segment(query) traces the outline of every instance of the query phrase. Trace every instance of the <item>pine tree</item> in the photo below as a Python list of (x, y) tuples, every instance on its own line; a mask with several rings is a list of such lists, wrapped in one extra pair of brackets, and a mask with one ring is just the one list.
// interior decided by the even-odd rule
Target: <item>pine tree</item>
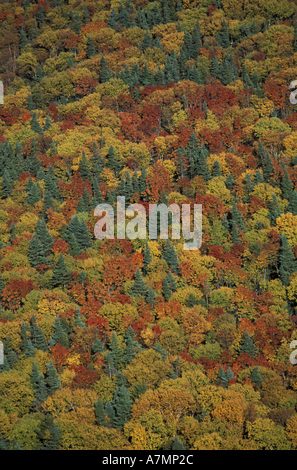
[(112, 425), (114, 421), (115, 417), (115, 413), (114, 408), (112, 404), (109, 399), (107, 399), (104, 411), (105, 411), (105, 413), (109, 419), (110, 425)]
[(212, 177), (222, 176), (221, 175), (221, 170), (219, 162), (216, 159), (213, 165), (212, 173)]
[(282, 191), (282, 195), (284, 199), (290, 200), (293, 189), (293, 186), (288, 174), (288, 172), (285, 166), (283, 164), (283, 176), (281, 180), (280, 187)]
[(179, 264), (178, 259), (178, 257), (174, 247), (172, 243), (167, 238), (166, 243), (163, 252), (162, 256), (165, 260), (168, 266), (172, 271), (172, 272), (176, 274), (180, 274), (180, 270), (178, 264)]
[(147, 269), (149, 264), (151, 263), (152, 259), (151, 252), (147, 241), (146, 240), (145, 247), (143, 253), (143, 262), (142, 271), (145, 276), (147, 273)]
[(2, 198), (6, 199), (7, 198), (9, 197), (13, 189), (13, 181), (9, 172), (7, 169), (4, 169), (4, 171), (2, 177), (2, 182), (1, 186), (2, 192)]
[(40, 218), (37, 222), (35, 228), (35, 237), (41, 242), (45, 256), (49, 256), (50, 255), (54, 240), (48, 229), (45, 221), (44, 218)]
[(261, 375), (259, 371), (258, 366), (256, 366), (252, 371), (251, 375), (250, 376), (251, 381), (255, 384), (256, 387), (258, 387), (263, 381), (264, 380)]
[(55, 319), (55, 322), (53, 326), (54, 330), (54, 333), (50, 339), (49, 344), (51, 346), (56, 345), (54, 344), (59, 344), (64, 347), (68, 347), (69, 346), (69, 342), (67, 333), (63, 327), (60, 319), (58, 315)]
[(146, 302), (152, 307), (154, 307), (155, 303), (155, 300), (157, 296), (153, 288), (150, 286), (148, 289), (146, 296)]
[(272, 226), (274, 226), (278, 217), (280, 217), (282, 210), (281, 212), (281, 207), (278, 199), (275, 193), (273, 193), (271, 199), (268, 203), (268, 206), (269, 210), (268, 217), (270, 221)]
[(108, 24), (109, 27), (115, 29), (118, 23), (118, 14), (116, 12), (114, 7), (113, 7), (110, 14)]
[(140, 271), (138, 267), (135, 275), (135, 279), (134, 283), (131, 288), (130, 293), (131, 296), (145, 296), (148, 288), (143, 280), (143, 279)]
[(242, 353), (246, 353), (250, 355), (255, 358), (257, 355), (257, 350), (256, 348), (253, 340), (247, 331), (244, 334), (243, 338), (243, 342), (240, 348), (239, 352)]
[(36, 111), (33, 111), (32, 117), (30, 122), (31, 130), (37, 133), (42, 135), (43, 133), (43, 131), (40, 125), (38, 120), (37, 113)]
[(288, 212), (290, 212), (294, 215), (297, 215), (297, 191), (294, 189), (291, 193), (289, 201), (288, 209), (287, 207)]
[(40, 188), (39, 184), (36, 184), (33, 182), (27, 196), (26, 201), (28, 204), (33, 205), (34, 205), (41, 200), (41, 197)]
[(93, 56), (96, 55), (96, 51), (93, 40), (92, 39), (89, 35), (87, 38), (86, 51), (86, 58), (89, 59)]
[(50, 281), (52, 286), (52, 287), (56, 287), (60, 286), (64, 287), (68, 284), (71, 278), (71, 273), (72, 272), (68, 271), (67, 266), (65, 262), (64, 257), (61, 252), (59, 257), (55, 268), (53, 272), (53, 275)]
[(110, 358), (111, 356), (112, 363), (116, 369), (118, 369), (123, 355), (123, 352), (119, 344), (119, 341), (117, 336), (115, 332), (113, 331), (111, 335), (109, 346), (110, 350)]
[(46, 366), (45, 381), (46, 386), (48, 391), (48, 393), (51, 397), (56, 391), (61, 389), (61, 384), (60, 379), (53, 362), (52, 363), (52, 359), (49, 364)]
[(35, 268), (40, 265), (46, 265), (48, 261), (47, 258), (44, 253), (44, 249), (39, 239), (37, 238), (33, 235), (30, 241), (28, 251), (28, 258), (31, 265), (31, 266)]
[(48, 396), (43, 374), (39, 372), (38, 366), (35, 360), (34, 360), (30, 377), (32, 385), (33, 385), (35, 401), (34, 399), (34, 407), (39, 408), (42, 403), (46, 400), (47, 396)]
[(172, 292), (170, 288), (166, 276), (163, 280), (162, 287), (162, 294), (166, 302), (168, 301), (172, 294)]
[(279, 273), (280, 279), (284, 286), (288, 287), (289, 283), (289, 279), (292, 274), (297, 271), (297, 262), (286, 237), (283, 233), (280, 238), (281, 242), (280, 252), (279, 257)]
[(44, 351), (46, 351), (48, 348), (43, 330), (39, 327), (38, 327), (35, 315), (34, 316), (34, 312), (31, 318), (30, 331), (30, 335), (32, 343), (33, 346), (37, 349)]
[(104, 83), (108, 81), (111, 77), (111, 73), (108, 70), (106, 61), (104, 56), (102, 54), (100, 64), (100, 83)]
[(176, 451), (181, 450), (185, 450), (185, 446), (183, 444), (178, 438), (175, 434), (174, 440), (172, 444), (172, 445), (171, 449)]
[(113, 401), (112, 403), (114, 411), (114, 416), (112, 422), (113, 427), (119, 428), (123, 428), (126, 422), (130, 421), (131, 408), (133, 403), (128, 390), (124, 385), (116, 388), (114, 395)]
[(106, 426), (107, 423), (106, 422), (104, 406), (102, 401), (99, 396), (95, 404), (95, 412), (96, 422), (98, 426)]
[(104, 347), (101, 340), (98, 338), (97, 338), (94, 343), (92, 347), (92, 353), (94, 354), (99, 353), (104, 351)]
[(228, 48), (230, 45), (230, 39), (228, 29), (228, 27), (225, 21), (225, 19), (223, 19), (221, 30), (217, 33), (216, 38), (221, 48)]

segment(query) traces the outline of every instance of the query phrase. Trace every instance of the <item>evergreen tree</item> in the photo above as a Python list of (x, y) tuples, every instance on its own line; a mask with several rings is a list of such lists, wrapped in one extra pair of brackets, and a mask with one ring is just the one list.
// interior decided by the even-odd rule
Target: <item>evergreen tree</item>
[(251, 375), (250, 376), (251, 381), (255, 384), (256, 387), (258, 387), (263, 381), (264, 380), (261, 375), (259, 371), (258, 366), (256, 366), (252, 371)]
[(112, 419), (112, 423), (113, 427), (119, 428), (123, 428), (126, 422), (130, 421), (131, 408), (133, 403), (128, 390), (124, 385), (116, 388), (114, 395), (113, 401), (112, 403), (114, 411), (114, 416)]
[(95, 412), (96, 422), (98, 426), (105, 426), (106, 424), (105, 412), (103, 403), (99, 396), (95, 404)]
[(222, 173), (221, 172), (220, 165), (218, 161), (216, 159), (213, 165), (212, 173), (212, 177), (222, 176), (221, 175)]
[(33, 111), (32, 117), (30, 122), (31, 130), (39, 134), (43, 134), (43, 131), (40, 125), (38, 120), (37, 113), (36, 111)]
[(228, 27), (225, 21), (225, 19), (223, 19), (221, 30), (217, 33), (216, 38), (221, 48), (228, 48), (230, 45), (230, 39), (229, 34)]
[(34, 399), (34, 408), (39, 408), (42, 403), (46, 400), (47, 396), (48, 396), (43, 374), (39, 372), (38, 366), (35, 360), (34, 360), (30, 377), (32, 385), (33, 385), (35, 401)]
[(4, 171), (2, 177), (2, 182), (1, 186), (2, 192), (2, 198), (6, 199), (7, 198), (9, 197), (13, 189), (13, 181), (9, 172), (7, 169), (4, 169)]
[(68, 284), (71, 278), (71, 272), (68, 271), (64, 258), (63, 254), (61, 253), (59, 257), (50, 282), (51, 282), (52, 287), (56, 287), (60, 286), (64, 287)]
[(113, 366), (117, 369), (119, 368), (120, 364), (123, 354), (123, 352), (119, 344), (119, 341), (117, 336), (115, 332), (113, 331), (111, 335), (109, 346), (110, 350), (110, 355), (112, 362)]
[(89, 59), (93, 56), (96, 55), (96, 51), (93, 40), (92, 39), (89, 35), (87, 38), (86, 51), (86, 58)]
[(109, 399), (107, 399), (105, 407), (105, 413), (109, 419), (110, 425), (112, 425), (115, 419), (115, 413), (114, 408), (112, 404)]
[(48, 391), (48, 393), (51, 397), (56, 391), (61, 389), (61, 384), (60, 379), (53, 362), (52, 363), (52, 359), (49, 364), (46, 366), (45, 381), (46, 386)]
[(35, 228), (35, 237), (41, 242), (45, 256), (49, 256), (51, 253), (51, 249), (53, 245), (54, 240), (48, 229), (45, 221), (44, 218), (40, 218), (37, 222)]
[(162, 287), (162, 294), (166, 302), (168, 301), (172, 294), (172, 292), (170, 288), (166, 276), (163, 280)]
[(97, 338), (94, 343), (92, 347), (92, 353), (94, 354), (99, 353), (104, 351), (104, 347), (101, 340), (98, 338)]
[(100, 64), (100, 83), (104, 83), (108, 81), (111, 77), (111, 73), (108, 70), (106, 61), (104, 56), (102, 54)]
[(287, 210), (293, 214), (293, 215), (297, 215), (297, 191), (295, 190), (294, 189), (291, 193), (289, 200), (289, 204)]
[(151, 252), (147, 241), (146, 240), (145, 247), (143, 253), (143, 262), (142, 271), (145, 276), (147, 273), (147, 269), (149, 264), (151, 263), (152, 259)]
[(163, 252), (162, 256), (165, 260), (168, 266), (172, 271), (172, 272), (176, 274), (180, 274), (180, 270), (178, 265), (179, 263), (177, 254), (174, 247), (172, 243), (167, 238), (166, 243)]
[(147, 287), (143, 279), (140, 271), (138, 267), (135, 275), (135, 279), (134, 283), (131, 288), (130, 293), (131, 296), (145, 296), (147, 292)]
[(280, 238), (281, 242), (280, 252), (279, 257), (279, 273), (280, 279), (284, 286), (288, 287), (289, 283), (289, 279), (292, 274), (297, 271), (297, 262), (286, 237), (283, 233)]
[(181, 450), (185, 450), (185, 446), (183, 444), (178, 438), (175, 434), (174, 440), (172, 444), (172, 445), (171, 449), (176, 451)]
[(58, 450), (60, 445), (61, 439), (61, 435), (59, 430), (56, 424), (53, 419), (53, 417), (49, 415), (44, 415), (41, 421), (39, 428), (37, 432), (37, 436), (40, 442), (39, 447), (38, 445), (37, 450)]
[(40, 265), (46, 265), (48, 261), (47, 258), (44, 253), (44, 249), (40, 240), (33, 235), (30, 241), (28, 251), (28, 258), (31, 265), (31, 266), (35, 268)]
[(292, 194), (293, 188), (293, 186), (288, 174), (288, 172), (285, 166), (283, 164), (283, 174), (280, 185), (282, 191), (282, 195), (284, 199), (290, 200)]
[(59, 344), (64, 347), (68, 347), (69, 346), (69, 342), (67, 333), (63, 327), (60, 319), (58, 315), (55, 319), (55, 322), (53, 326), (54, 330), (54, 333), (50, 339), (50, 343), (49, 341), (50, 346), (52, 346), (56, 344)]
[(37, 325), (36, 317), (35, 317), (34, 313), (32, 314), (30, 325), (30, 335), (32, 343), (33, 346), (37, 349), (44, 351), (46, 351), (48, 348), (43, 330)]
[(255, 358), (257, 355), (257, 350), (256, 348), (253, 340), (247, 331), (244, 333), (243, 340), (243, 341), (239, 351), (241, 353), (246, 353), (250, 355)]
[(165, 361), (167, 357), (166, 351), (162, 348), (159, 341), (158, 341), (156, 346), (154, 346), (154, 350), (161, 355), (163, 361)]
[(109, 27), (115, 29), (118, 23), (118, 14), (116, 12), (114, 7), (113, 7), (110, 14), (108, 24)]
[(150, 286), (148, 289), (146, 296), (146, 302), (152, 307), (154, 307), (155, 301), (155, 300), (157, 296), (153, 288)]
[(268, 206), (269, 210), (268, 217), (272, 225), (274, 226), (278, 217), (280, 217), (282, 211), (281, 210), (280, 204), (278, 199), (275, 193), (273, 193), (272, 196), (271, 200), (268, 202)]

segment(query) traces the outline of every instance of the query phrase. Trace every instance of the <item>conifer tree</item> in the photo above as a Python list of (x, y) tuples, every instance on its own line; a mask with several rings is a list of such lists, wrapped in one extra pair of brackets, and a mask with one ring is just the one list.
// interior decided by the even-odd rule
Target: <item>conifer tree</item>
[(145, 247), (143, 253), (143, 262), (142, 271), (145, 276), (147, 274), (147, 270), (148, 266), (152, 260), (152, 257), (150, 249), (147, 241), (146, 240)]
[(43, 330), (37, 325), (36, 317), (35, 316), (33, 312), (30, 323), (30, 335), (32, 343), (33, 346), (37, 349), (44, 351), (46, 351), (48, 348)]
[(166, 301), (168, 301), (172, 294), (172, 292), (169, 286), (167, 278), (166, 277), (163, 279), (162, 288), (162, 293), (165, 300)]
[(49, 345), (52, 346), (58, 343), (59, 344), (64, 347), (68, 347), (69, 346), (69, 342), (67, 333), (63, 327), (59, 316), (55, 317), (55, 322), (53, 326), (54, 330), (54, 332), (51, 338), (50, 337)]
[(228, 29), (225, 19), (223, 19), (221, 30), (217, 33), (216, 38), (219, 44), (222, 48), (228, 48), (230, 45), (230, 39)]
[(283, 233), (280, 238), (281, 242), (280, 252), (279, 257), (279, 273), (280, 279), (284, 286), (288, 287), (289, 283), (289, 279), (292, 274), (297, 271), (297, 262), (286, 237)]
[(259, 371), (258, 366), (256, 366), (252, 371), (251, 375), (250, 376), (251, 381), (255, 384), (256, 387), (258, 387), (263, 381), (264, 380), (261, 375)]
[(175, 435), (172, 445), (171, 449), (176, 451), (181, 450), (185, 450), (185, 446), (183, 444), (178, 438), (176, 435)]
[(43, 134), (43, 131), (40, 125), (38, 120), (37, 113), (36, 111), (33, 111), (32, 117), (30, 122), (31, 130), (39, 134)]
[(126, 422), (130, 421), (131, 408), (133, 403), (128, 390), (124, 385), (116, 388), (114, 395), (113, 401), (112, 403), (114, 411), (114, 415), (112, 419), (112, 423), (113, 427), (118, 428), (123, 428)]
[(38, 266), (47, 264), (48, 260), (44, 253), (44, 249), (42, 244), (38, 238), (37, 238), (33, 235), (30, 241), (28, 251), (28, 258), (32, 267), (36, 268)]
[(281, 213), (281, 209), (279, 201), (275, 193), (273, 193), (272, 196), (271, 200), (268, 202), (268, 206), (269, 210), (268, 217), (272, 225), (274, 226), (278, 217), (280, 217)]
[(115, 332), (113, 331), (111, 335), (109, 346), (110, 350), (110, 358), (111, 356), (112, 363), (116, 369), (118, 369), (123, 355), (123, 352), (119, 344), (119, 341), (117, 336)]
[(293, 215), (297, 215), (297, 191), (294, 189), (291, 193), (289, 200), (288, 211), (289, 213), (290, 211)]
[(61, 384), (60, 379), (53, 362), (52, 363), (52, 359), (49, 364), (46, 366), (45, 381), (48, 393), (51, 397), (56, 391), (61, 389)]
[(150, 286), (148, 289), (146, 296), (146, 302), (152, 307), (154, 307), (155, 303), (155, 300), (157, 296), (153, 288)]
[(145, 296), (148, 288), (143, 280), (143, 279), (140, 271), (138, 267), (135, 275), (135, 279), (134, 283), (131, 288), (130, 293), (131, 296)]
[(107, 424), (106, 422), (104, 406), (102, 401), (99, 396), (95, 404), (95, 412), (96, 422), (98, 426), (104, 426)]
[(256, 348), (253, 340), (247, 331), (244, 333), (243, 340), (243, 341), (239, 351), (241, 353), (246, 353), (250, 355), (255, 358), (257, 355), (257, 350)]
[(59, 257), (53, 272), (53, 275), (50, 282), (51, 282), (52, 287), (65, 286), (69, 283), (71, 277), (71, 273), (72, 272), (68, 271), (67, 266), (65, 262), (63, 254), (61, 253)]

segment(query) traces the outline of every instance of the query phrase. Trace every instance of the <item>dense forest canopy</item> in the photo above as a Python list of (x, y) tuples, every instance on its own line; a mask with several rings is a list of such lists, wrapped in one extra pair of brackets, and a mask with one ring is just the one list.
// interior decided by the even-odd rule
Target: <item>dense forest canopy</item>
[[(1, 195), (0, 218), (0, 339), (4, 345), (4, 364), (0, 366), (0, 449), (129, 450), (284, 450), (297, 448), (297, 366), (290, 361), (291, 342), (297, 339), (297, 107), (290, 100), (290, 83), (297, 78), (297, 1), (257, 0), (162, 0), (158, 1), (2, 0), (0, 7), (0, 79), (4, 85), (4, 104), (0, 105), (0, 167)], [(147, 208), (150, 203), (202, 204), (203, 238), (200, 250), (183, 250), (183, 240), (98, 240), (94, 234), (96, 205), (105, 202), (116, 208), (117, 196), (125, 196), (127, 204), (140, 203)]]

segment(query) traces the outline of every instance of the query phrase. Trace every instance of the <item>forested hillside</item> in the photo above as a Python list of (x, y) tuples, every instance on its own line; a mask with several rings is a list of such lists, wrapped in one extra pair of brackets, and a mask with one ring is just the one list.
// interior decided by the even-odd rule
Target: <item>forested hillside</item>
[[(86, 1), (76, 0), (0, 1), (0, 79), (4, 85), (4, 104), (0, 105), (0, 172), (1, 180), (0, 233), (0, 339), (4, 345), (5, 360), (0, 369), (0, 450), (171, 450), (278, 450), (297, 449), (297, 366), (290, 362), (290, 343), (297, 339), (297, 107), (290, 102), (290, 82), (297, 79), (297, 1), (257, 0), (114, 0)], [(200, 250), (183, 250), (183, 240), (97, 240), (94, 234), (95, 207), (104, 201), (115, 206), (118, 195), (125, 196), (127, 203), (202, 204), (203, 238)]]

